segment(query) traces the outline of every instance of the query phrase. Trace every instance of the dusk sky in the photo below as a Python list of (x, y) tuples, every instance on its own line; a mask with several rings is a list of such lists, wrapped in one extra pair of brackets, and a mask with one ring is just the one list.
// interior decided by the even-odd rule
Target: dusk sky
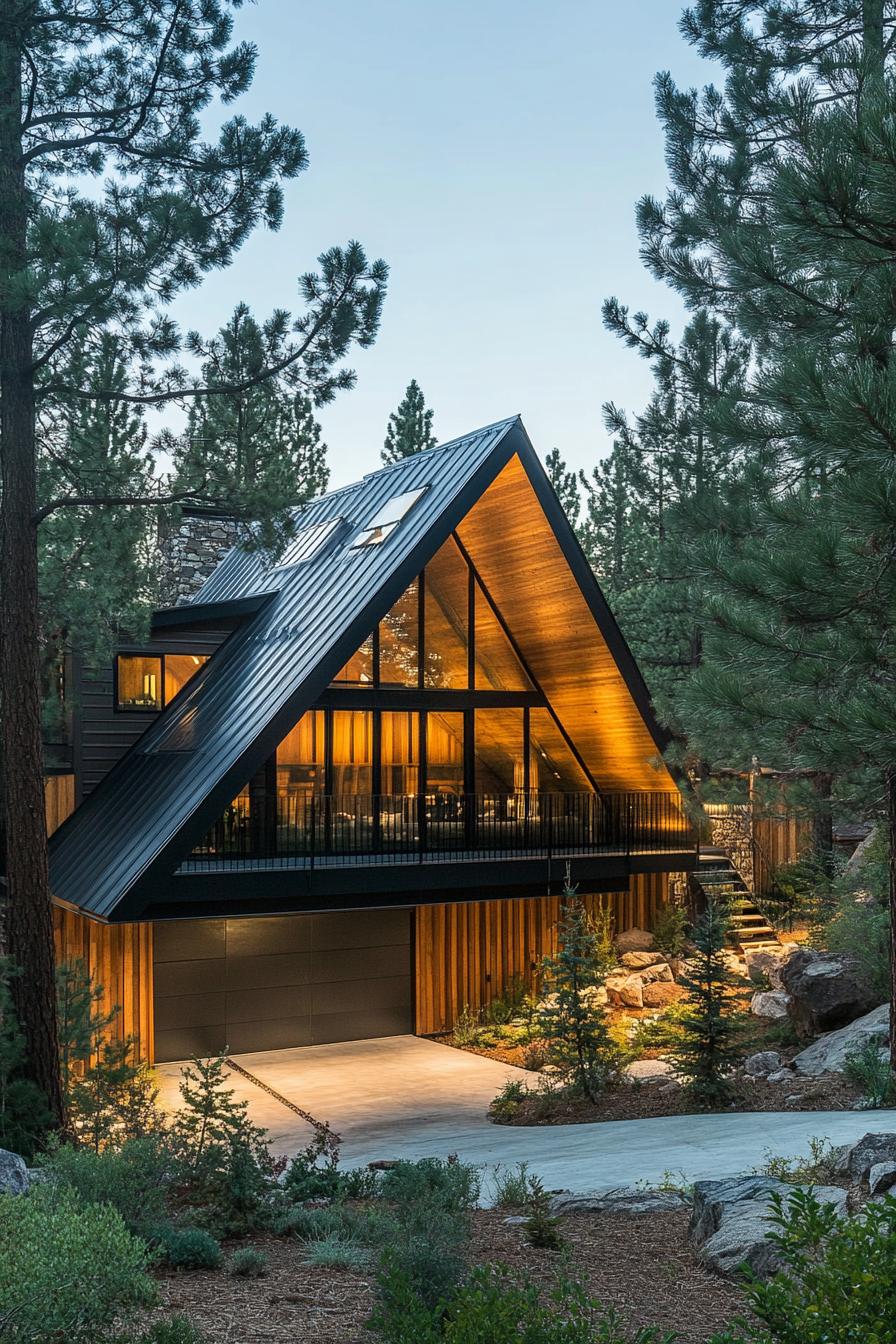
[(358, 386), (321, 411), (335, 486), (376, 468), (388, 417), (415, 376), (435, 414), (434, 428), (440, 442), (519, 411), (541, 456), (557, 445), (572, 466), (588, 469), (609, 448), (599, 409), (608, 398), (635, 411), (643, 405), (651, 383), (648, 365), (601, 328), (600, 305), (609, 293), (680, 328), (683, 314), (678, 298), (648, 277), (639, 260), (633, 208), (642, 192), (663, 193), (666, 181), (661, 130), (655, 118), (651, 81), (656, 71), (667, 67), (681, 84), (705, 84), (713, 73), (679, 37), (677, 0), (459, 0), (438, 4), (425, 0), (350, 0), (316, 6), (292, 0), (260, 0), (239, 13), (237, 33), (258, 43), (256, 85), (238, 106), (251, 119), (267, 110), (305, 132), (311, 168), (287, 187), (285, 221), (279, 234), (257, 233), (231, 266), (179, 301), (174, 313), (183, 324), (209, 334), (245, 299), (260, 318), (276, 306), (296, 307), (296, 279), (325, 247), (355, 238), (392, 268), (382, 327), (374, 349), (354, 356)]

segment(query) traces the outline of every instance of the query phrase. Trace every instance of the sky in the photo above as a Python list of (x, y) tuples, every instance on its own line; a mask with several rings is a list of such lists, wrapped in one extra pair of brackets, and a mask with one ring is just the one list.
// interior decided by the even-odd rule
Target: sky
[(310, 157), (310, 168), (286, 186), (284, 222), (278, 234), (259, 229), (229, 266), (180, 299), (173, 313), (183, 325), (210, 335), (244, 299), (258, 316), (298, 305), (296, 280), (326, 247), (356, 237), (372, 257), (384, 257), (391, 271), (380, 334), (371, 350), (352, 352), (358, 386), (319, 411), (335, 487), (376, 469), (388, 419), (413, 377), (421, 384), (440, 442), (519, 412), (540, 455), (557, 446), (570, 466), (588, 471), (610, 446), (600, 415), (607, 399), (637, 412), (651, 388), (649, 365), (601, 327), (600, 304), (609, 295), (682, 328), (683, 312), (678, 297), (650, 277), (640, 263), (634, 213), (638, 196), (666, 190), (662, 133), (654, 112), (652, 78), (665, 68), (683, 85), (705, 84), (712, 73), (678, 35), (679, 0), (354, 0), (311, 4), (304, 0), (259, 0), (238, 12), (236, 37), (253, 41), (260, 49), (255, 84), (236, 108), (252, 120), (267, 112), (303, 130)]

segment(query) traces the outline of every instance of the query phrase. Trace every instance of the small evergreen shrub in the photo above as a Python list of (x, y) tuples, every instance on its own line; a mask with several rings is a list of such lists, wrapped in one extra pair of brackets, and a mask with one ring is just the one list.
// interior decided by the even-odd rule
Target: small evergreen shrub
[(333, 1233), (341, 1231), (344, 1225), (344, 1217), (339, 1209), (331, 1207), (306, 1207), (302, 1205), (295, 1205), (281, 1210), (272, 1221), (272, 1230), (278, 1235), (292, 1234), (300, 1240), (319, 1239)]
[(430, 1200), (453, 1212), (466, 1214), (476, 1206), (480, 1195), (481, 1183), (479, 1173), (475, 1167), (450, 1157), (446, 1160), (433, 1157), (415, 1161), (399, 1161), (384, 1173), (380, 1188), (381, 1198), (395, 1204), (411, 1206), (418, 1202)]
[(165, 1260), (172, 1268), (191, 1269), (214, 1269), (219, 1267), (222, 1261), (221, 1245), (202, 1227), (180, 1226), (168, 1224), (155, 1229), (154, 1240), (164, 1255)]
[(815, 1136), (808, 1140), (809, 1151), (806, 1156), (789, 1158), (774, 1154), (769, 1148), (765, 1150), (762, 1163), (755, 1169), (756, 1173), (794, 1184), (827, 1184), (835, 1174), (837, 1151), (826, 1138)]
[(767, 1283), (754, 1283), (747, 1294), (752, 1318), (712, 1337), (711, 1344), (889, 1344), (895, 1339), (893, 1303), (896, 1298), (896, 1198), (866, 1204), (860, 1217), (838, 1217), (830, 1206), (821, 1206), (809, 1191), (795, 1191), (784, 1205), (779, 1199), (772, 1217), (777, 1229), (775, 1237), (786, 1268)]
[(137, 1309), (154, 1301), (155, 1287), (148, 1273), (149, 1253), (147, 1246), (129, 1233), (119, 1213), (109, 1206), (81, 1202), (73, 1191), (41, 1183), (23, 1197), (0, 1196), (0, 1334), (13, 1344), (30, 1344), (34, 1341), (64, 1340), (66, 1344), (96, 1344), (112, 1338), (115, 1325), (125, 1323)]
[(238, 1248), (232, 1255), (228, 1263), (228, 1272), (232, 1277), (257, 1278), (265, 1277), (268, 1271), (268, 1260), (264, 1253), (251, 1246)]
[(677, 902), (671, 900), (661, 903), (654, 918), (652, 930), (656, 949), (667, 957), (675, 959), (681, 957), (685, 949), (688, 920), (684, 906)]
[(527, 1220), (523, 1228), (528, 1243), (536, 1249), (551, 1250), (559, 1250), (564, 1243), (559, 1229), (561, 1221), (550, 1212), (550, 1198), (540, 1178), (536, 1175), (529, 1175), (527, 1182), (525, 1205), (528, 1212)]
[(557, 926), (558, 950), (555, 956), (543, 959), (542, 972), (545, 997), (540, 1004), (538, 1019), (539, 1036), (544, 1040), (549, 1062), (557, 1068), (569, 1087), (593, 1103), (620, 1066), (619, 1052), (609, 1030), (604, 1009), (596, 1000), (595, 990), (602, 985), (610, 966), (612, 943), (604, 947), (600, 930), (595, 927), (575, 889), (566, 883), (562, 916)]
[(401, 1161), (385, 1173), (381, 1186), (381, 1197), (387, 1208), (374, 1223), (381, 1250), (379, 1288), (381, 1294), (387, 1296), (393, 1283), (409, 1284), (414, 1293), (430, 1308), (453, 1291), (465, 1272), (465, 1254), (469, 1242), (471, 1212), (479, 1199), (480, 1181), (476, 1169), (452, 1159), (427, 1158), (415, 1163)]
[(709, 1109), (727, 1104), (732, 1096), (731, 1073), (740, 1060), (744, 1021), (735, 991), (743, 982), (728, 969), (726, 957), (730, 919), (722, 901), (710, 901), (692, 933), (695, 949), (680, 980), (688, 994), (676, 1016), (674, 1033), (670, 1033), (667, 1049), (674, 1067), (697, 1105)]

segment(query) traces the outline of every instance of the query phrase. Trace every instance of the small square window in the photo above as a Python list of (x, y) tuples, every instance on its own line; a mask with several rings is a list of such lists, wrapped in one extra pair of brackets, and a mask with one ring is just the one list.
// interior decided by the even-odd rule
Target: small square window
[(163, 708), (163, 681), (162, 658), (143, 655), (119, 655), (117, 662), (117, 707), (122, 710), (157, 711)]

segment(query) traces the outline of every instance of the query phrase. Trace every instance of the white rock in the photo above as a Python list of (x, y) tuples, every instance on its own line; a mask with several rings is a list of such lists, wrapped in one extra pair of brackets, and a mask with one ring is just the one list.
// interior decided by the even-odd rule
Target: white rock
[(868, 1177), (869, 1191), (872, 1196), (888, 1192), (896, 1183), (896, 1161), (891, 1160), (875, 1163), (869, 1170)]
[(644, 1085), (666, 1084), (674, 1080), (677, 1086), (677, 1076), (673, 1067), (669, 1062), (662, 1060), (651, 1060), (647, 1059), (634, 1061), (623, 1070), (623, 1078), (627, 1081)]
[(854, 1143), (841, 1146), (832, 1157), (835, 1174), (849, 1177), (856, 1181), (863, 1181), (870, 1178), (870, 1171), (876, 1166), (886, 1164), (896, 1164), (896, 1133), (882, 1133), (870, 1132)]
[(864, 1016), (835, 1031), (825, 1034), (796, 1056), (792, 1062), (795, 1070), (803, 1075), (816, 1076), (826, 1072), (842, 1072), (847, 1056), (863, 1045), (869, 1039), (876, 1039), (882, 1048), (889, 1043), (889, 1005), (883, 1005)]
[(767, 1076), (768, 1083), (778, 1084), (792, 1082), (794, 1077), (793, 1071), (787, 1067), (783, 1067)]
[[(694, 1187), (694, 1205), (690, 1228), (690, 1236), (701, 1260), (716, 1272), (729, 1277), (738, 1276), (745, 1269), (760, 1278), (769, 1278), (783, 1266), (780, 1253), (771, 1238), (776, 1229), (769, 1216), (773, 1212), (772, 1195), (778, 1195), (785, 1203), (798, 1187), (773, 1178), (753, 1175), (724, 1180), (697, 1182)], [(847, 1196), (845, 1191), (837, 1187), (815, 1187), (812, 1192), (819, 1203), (833, 1206), (838, 1214), (846, 1213)]]
[(0, 1193), (19, 1195), (26, 1193), (29, 1187), (28, 1169), (25, 1162), (19, 1155), (0, 1148)]
[(753, 994), (751, 1001), (751, 1012), (757, 1017), (774, 1020), (786, 1018), (788, 1013), (789, 996), (786, 992), (779, 990), (759, 991)]
[(690, 1200), (685, 1193), (675, 1190), (659, 1190), (630, 1185), (615, 1188), (608, 1191), (577, 1194), (563, 1191), (551, 1200), (551, 1212), (558, 1214), (582, 1212), (580, 1213), (618, 1212), (636, 1214), (676, 1210), (689, 1206)]

